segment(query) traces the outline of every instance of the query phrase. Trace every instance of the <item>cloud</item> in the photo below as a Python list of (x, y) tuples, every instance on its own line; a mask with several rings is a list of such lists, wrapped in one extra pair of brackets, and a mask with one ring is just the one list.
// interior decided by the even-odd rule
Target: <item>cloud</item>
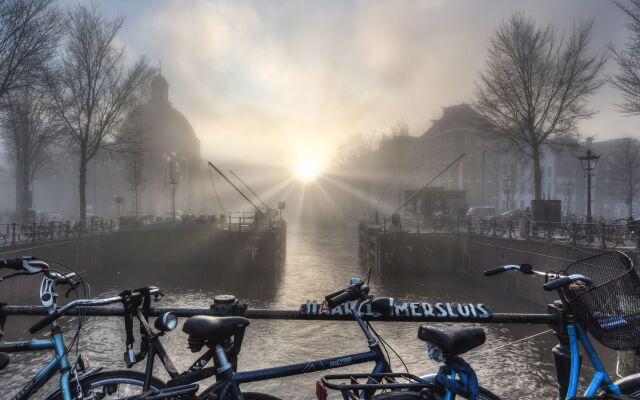
[[(176, 0), (159, 3), (152, 11), (127, 22), (127, 38), (136, 50), (162, 60), (163, 72), (171, 84), (170, 97), (175, 106), (189, 118), (201, 140), (203, 156), (210, 158), (237, 158), (290, 165), (302, 156), (328, 160), (335, 151), (335, 146), (348, 136), (358, 134), (378, 135), (399, 119), (406, 120), (413, 134), (420, 134), (430, 126), (430, 120), (441, 116), (441, 107), (471, 100), (477, 72), (483, 67), (487, 41), (498, 23), (516, 9), (525, 9), (544, 24), (561, 17), (560, 23), (598, 11), (607, 24), (616, 16), (608, 4), (607, 15), (603, 16), (601, 3), (583, 3), (578, 16), (569, 3), (480, 2), (408, 1), (383, 2), (375, 1), (329, 2), (304, 1), (288, 2)], [(612, 40), (605, 37), (607, 28), (600, 28), (597, 45)], [(585, 127), (599, 129), (608, 124), (598, 121)], [(606, 108), (611, 102), (608, 98), (597, 101)], [(610, 119), (616, 116), (609, 108), (604, 114)]]

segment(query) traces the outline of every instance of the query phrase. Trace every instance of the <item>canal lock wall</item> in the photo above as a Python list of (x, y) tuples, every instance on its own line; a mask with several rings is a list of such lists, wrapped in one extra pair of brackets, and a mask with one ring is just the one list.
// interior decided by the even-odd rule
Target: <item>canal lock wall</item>
[[(95, 279), (122, 275), (123, 286), (128, 281), (133, 284), (145, 285), (153, 283), (158, 276), (171, 277), (178, 283), (184, 276), (206, 273), (221, 279), (234, 275), (257, 276), (261, 273), (272, 274), (283, 264), (286, 251), (286, 225), (264, 232), (221, 230), (210, 224), (182, 224), (178, 225), (153, 225), (97, 235), (56, 241), (23, 243), (0, 248), (0, 258), (11, 258), (28, 255), (64, 263), (83, 275), (90, 284)], [(28, 277), (17, 277), (0, 284), (0, 302), (15, 304), (39, 304), (38, 291), (42, 275)], [(53, 269), (65, 270), (52, 264)], [(136, 277), (129, 280), (124, 277)]]

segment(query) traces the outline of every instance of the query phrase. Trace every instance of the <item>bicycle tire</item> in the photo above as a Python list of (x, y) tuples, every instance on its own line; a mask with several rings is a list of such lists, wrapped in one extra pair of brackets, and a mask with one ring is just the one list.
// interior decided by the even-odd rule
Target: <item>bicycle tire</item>
[[(81, 388), (84, 395), (88, 399), (93, 399), (91, 393), (100, 388), (104, 389), (98, 394), (111, 397), (95, 397), (99, 399), (116, 399), (125, 396), (130, 396), (142, 393), (142, 388), (144, 384), (144, 374), (139, 372), (127, 370), (115, 370), (102, 372), (80, 379)], [(166, 384), (156, 378), (152, 378), (151, 389), (158, 390), (165, 388)], [(58, 389), (46, 398), (48, 400), (62, 400), (62, 395)], [(125, 384), (137, 389), (134, 391), (120, 392), (120, 386)], [(105, 387), (108, 385), (116, 385), (115, 389), (119, 392), (105, 393)], [(72, 396), (77, 396), (77, 388), (75, 384), (70, 383)], [(110, 391), (115, 388), (112, 386), (106, 390)]]
[[(412, 400), (425, 399), (420, 393), (410, 392), (400, 392), (395, 392), (384, 393), (375, 396), (370, 400)], [(482, 387), (479, 387), (479, 391), (478, 400), (501, 400), (501, 398), (494, 394), (490, 391)], [(436, 393), (432, 393), (436, 396), (435, 399), (443, 399), (444, 396)], [(460, 399), (465, 398), (461, 396), (457, 395), (455, 397)]]

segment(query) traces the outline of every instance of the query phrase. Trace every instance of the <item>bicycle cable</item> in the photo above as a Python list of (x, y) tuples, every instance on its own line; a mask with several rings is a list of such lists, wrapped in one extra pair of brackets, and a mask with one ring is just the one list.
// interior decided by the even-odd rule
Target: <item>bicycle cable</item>
[[(75, 334), (74, 335), (69, 346), (65, 346), (65, 351), (68, 355), (71, 349), (72, 352), (75, 345), (75, 360), (73, 369), (76, 370), (79, 359), (79, 353), (81, 329), (86, 319), (86, 307), (78, 307), (78, 322)], [(80, 284), (83, 288), (83, 297), (86, 298), (90, 297), (90, 285), (83, 279), (81, 275), (68, 265), (58, 261), (43, 258), (42, 260), (51, 263), (61, 266), (76, 274)], [(74, 286), (70, 289), (74, 291), (76, 298), (81, 298), (78, 290), (78, 286)]]

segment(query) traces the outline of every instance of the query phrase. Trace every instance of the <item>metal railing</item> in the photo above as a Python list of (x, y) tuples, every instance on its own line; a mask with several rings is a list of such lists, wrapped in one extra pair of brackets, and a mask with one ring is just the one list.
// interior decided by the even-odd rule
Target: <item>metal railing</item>
[(596, 247), (603, 249), (622, 248), (634, 248), (640, 251), (640, 222), (620, 223), (619, 221), (586, 223), (574, 221), (552, 222), (531, 220), (525, 217), (518, 219), (510, 219), (490, 218), (486, 219), (472, 218), (452, 218), (445, 216), (437, 216), (425, 221), (423, 218), (409, 217), (398, 218), (379, 214), (377, 224), (375, 220), (364, 224), (364, 226), (377, 226), (382, 233), (393, 232), (416, 233), (459, 232), (490, 237), (529, 240), (543, 240), (551, 242)]
[(46, 221), (27, 223), (20, 223), (0, 224), (0, 246), (9, 245), (13, 245), (21, 243), (46, 241), (66, 239), (100, 234), (112, 232), (116, 230), (116, 226), (114, 220), (96, 219), (91, 219), (86, 221)]

